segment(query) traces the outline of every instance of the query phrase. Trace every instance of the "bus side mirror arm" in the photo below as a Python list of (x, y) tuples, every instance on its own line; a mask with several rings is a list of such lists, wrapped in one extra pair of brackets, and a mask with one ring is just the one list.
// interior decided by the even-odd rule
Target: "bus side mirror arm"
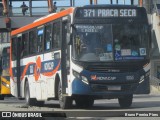
[(73, 35), (71, 34), (70, 33), (69, 38), (67, 42), (68, 45), (72, 45), (73, 39)]
[[(70, 38), (68, 42), (67, 40), (68, 45), (72, 45), (73, 41), (73, 34), (71, 33), (69, 38)], [(69, 25), (76, 31), (77, 30), (74, 24)]]

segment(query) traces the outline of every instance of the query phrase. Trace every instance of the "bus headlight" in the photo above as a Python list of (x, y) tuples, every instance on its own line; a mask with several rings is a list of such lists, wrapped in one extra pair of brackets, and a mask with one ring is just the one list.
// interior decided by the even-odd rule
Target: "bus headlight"
[(80, 73), (77, 72), (73, 70), (73, 74), (76, 78), (81, 79)]
[(88, 80), (85, 76), (81, 76), (82, 80), (82, 82), (83, 82), (88, 85), (89, 84)]
[(143, 74), (140, 78), (139, 84), (140, 82), (141, 84), (144, 80), (144, 76)]
[(89, 84), (88, 80), (85, 76), (81, 76), (80, 73), (77, 72), (73, 70), (73, 76), (74, 74), (75, 78), (79, 78), (77, 79), (82, 80), (82, 82), (88, 85)]

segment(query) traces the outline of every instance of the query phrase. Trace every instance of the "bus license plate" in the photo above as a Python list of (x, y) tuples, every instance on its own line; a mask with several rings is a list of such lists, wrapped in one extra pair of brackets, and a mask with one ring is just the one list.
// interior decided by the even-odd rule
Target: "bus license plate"
[(108, 86), (108, 90), (121, 90), (121, 86)]

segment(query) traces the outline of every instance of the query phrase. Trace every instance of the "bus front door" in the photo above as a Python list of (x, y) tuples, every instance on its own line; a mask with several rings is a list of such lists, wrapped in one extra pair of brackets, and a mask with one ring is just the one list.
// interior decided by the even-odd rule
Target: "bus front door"
[(62, 84), (58, 86), (60, 86), (62, 87), (59, 87), (59, 91), (61, 91), (61, 94), (59, 94), (60, 98), (59, 96), (60, 107), (64, 109), (70, 108), (72, 105), (72, 98), (68, 96), (68, 92), (67, 94), (66, 89), (68, 86), (67, 71), (67, 64), (69, 51), (67, 49), (67, 39), (68, 25), (68, 21), (66, 20), (65, 19), (62, 23), (62, 37), (61, 52), (61, 78), (62, 78), (60, 83)]
[(20, 86), (21, 82), (20, 84), (21, 80), (20, 82), (21, 73), (20, 66), (21, 68), (20, 63), (20, 53), (21, 55), (20, 51), (21, 53), (21, 48), (19, 47), (22, 41), (22, 37), (20, 35), (17, 40), (17, 43), (15, 47), (16, 47), (16, 65), (17, 75), (16, 73), (17, 81), (17, 97), (20, 98), (21, 98), (21, 96), (20, 92), (21, 94), (20, 90)]

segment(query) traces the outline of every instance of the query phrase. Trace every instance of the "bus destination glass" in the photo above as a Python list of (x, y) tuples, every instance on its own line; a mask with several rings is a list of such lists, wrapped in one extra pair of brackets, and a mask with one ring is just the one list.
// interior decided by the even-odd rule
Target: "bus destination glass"
[(102, 18), (117, 17), (137, 17), (137, 10), (135, 9), (113, 9), (115, 8), (111, 9), (107, 9), (107, 8), (102, 9), (96, 8), (98, 9), (92, 9), (88, 8), (86, 9), (79, 9), (77, 12), (76, 17), (89, 18)]

